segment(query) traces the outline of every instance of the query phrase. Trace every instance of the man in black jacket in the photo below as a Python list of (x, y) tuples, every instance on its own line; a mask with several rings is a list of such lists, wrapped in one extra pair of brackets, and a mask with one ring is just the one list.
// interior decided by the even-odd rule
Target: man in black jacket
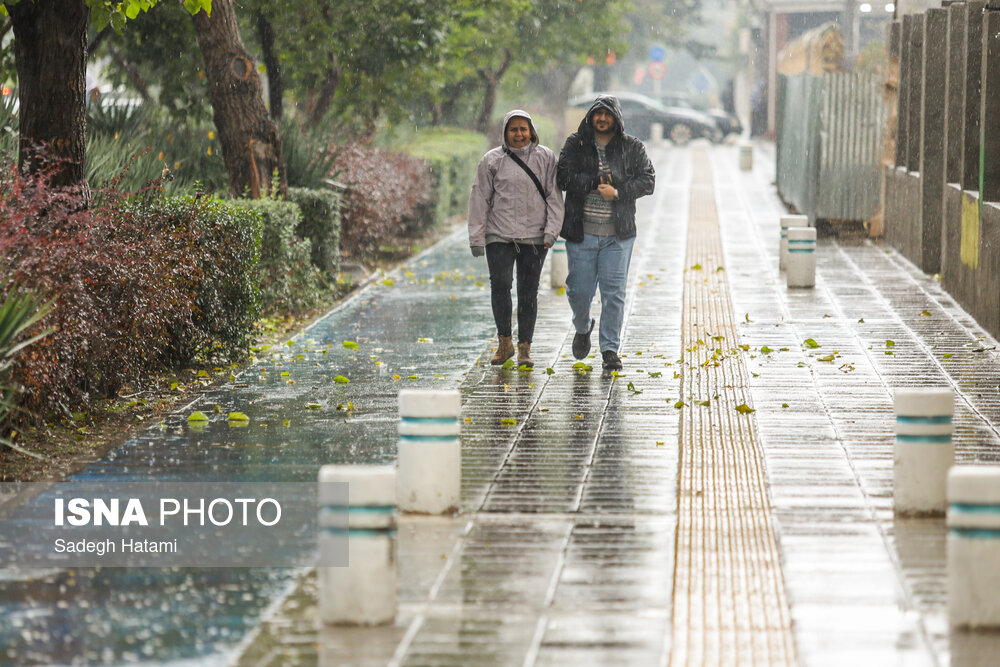
[(565, 212), (561, 234), (566, 240), (569, 273), (565, 282), (576, 334), (573, 343), (573, 354), (578, 360), (587, 357), (591, 347), (590, 336), (594, 323), (589, 308), (599, 285), (602, 303), (599, 342), (605, 370), (620, 370), (622, 366), (618, 353), (623, 322), (629, 263), (636, 234), (635, 215), (635, 199), (653, 193), (655, 178), (654, 170), (641, 141), (625, 133), (620, 104), (614, 96), (601, 95), (593, 104), (576, 132), (567, 139), (559, 157), (556, 181), (560, 189), (566, 191)]

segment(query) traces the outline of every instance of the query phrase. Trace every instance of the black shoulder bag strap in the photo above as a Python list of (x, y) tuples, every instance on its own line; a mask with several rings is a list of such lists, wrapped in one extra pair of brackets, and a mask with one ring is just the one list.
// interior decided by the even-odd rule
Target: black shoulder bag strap
[(547, 197), (539, 180), (533, 171), (512, 151), (504, 144), (503, 150), (519, 167), (527, 173), (536, 187), (544, 202), (547, 198)]

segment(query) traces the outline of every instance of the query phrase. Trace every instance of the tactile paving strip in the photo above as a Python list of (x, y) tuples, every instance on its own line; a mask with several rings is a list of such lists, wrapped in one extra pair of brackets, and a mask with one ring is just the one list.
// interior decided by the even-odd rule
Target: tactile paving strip
[(682, 406), (678, 500), (677, 550), (674, 575), (672, 665), (742, 664), (753, 665), (793, 665), (797, 662), (763, 460), (748, 385), (748, 377), (730, 300), (708, 155), (700, 149), (695, 152), (685, 271), (682, 333), (684, 361), (681, 372)]

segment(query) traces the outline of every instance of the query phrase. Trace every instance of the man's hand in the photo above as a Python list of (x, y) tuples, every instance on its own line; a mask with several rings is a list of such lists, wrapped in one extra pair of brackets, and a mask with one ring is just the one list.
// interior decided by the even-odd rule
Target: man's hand
[(615, 199), (617, 192), (615, 188), (611, 185), (603, 183), (599, 185), (597, 189), (599, 193), (605, 201), (612, 201)]

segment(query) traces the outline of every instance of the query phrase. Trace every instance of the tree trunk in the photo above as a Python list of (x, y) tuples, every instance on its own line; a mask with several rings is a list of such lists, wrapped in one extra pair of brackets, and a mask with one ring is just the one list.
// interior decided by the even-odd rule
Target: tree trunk
[(230, 181), (230, 193), (234, 196), (248, 196), (255, 198), (271, 190), (272, 174), (277, 170), (280, 194), (287, 194), (287, 181), (279, 133), (263, 102), (262, 87), (255, 64), (241, 41), (232, 0), (213, 0), (211, 17), (201, 11), (192, 17), (199, 45), (204, 59), (213, 110), (213, 115)]
[(332, 103), (341, 79), (341, 72), (334, 54), (328, 54), (331, 65), (327, 70), (317, 98), (309, 114), (306, 125), (312, 129), (317, 128), (325, 117)]
[(37, 171), (47, 158), (61, 161), (50, 184), (60, 186), (85, 182), (86, 79), (87, 29), (90, 11), (82, 0), (33, 0), (7, 5), (14, 33), (15, 62), (18, 75), (20, 132), (18, 164), (22, 170)]
[(479, 69), (479, 76), (484, 81), (485, 87), (483, 102), (477, 124), (477, 130), (482, 133), (491, 136), (490, 129), (490, 124), (496, 99), (496, 94), (501, 80), (512, 60), (512, 53), (505, 47), (503, 61), (498, 69), (494, 73), (483, 69)]
[(273, 26), (264, 13), (258, 10), (257, 15), (257, 23), (258, 35), (261, 45), (263, 60), (267, 73), (270, 113), (275, 122), (280, 122), (283, 116), (283, 98), (284, 84), (280, 61), (275, 51), (275, 35)]

